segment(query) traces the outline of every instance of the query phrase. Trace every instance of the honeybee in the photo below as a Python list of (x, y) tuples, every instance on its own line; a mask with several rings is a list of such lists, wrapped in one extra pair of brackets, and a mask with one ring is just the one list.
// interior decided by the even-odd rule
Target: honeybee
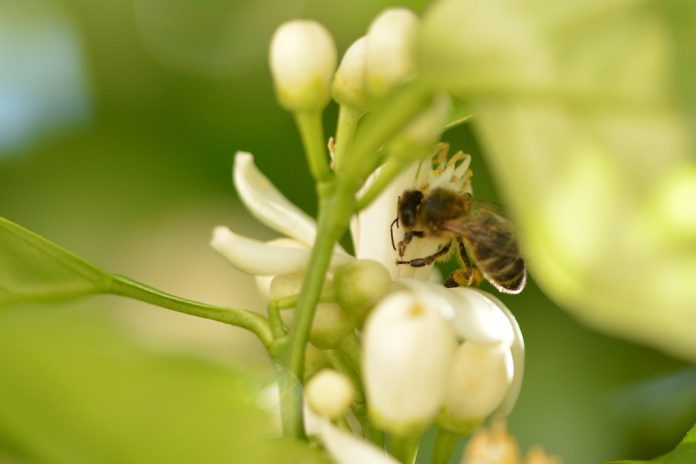
[[(402, 259), (410, 242), (415, 238), (434, 237), (442, 240), (444, 244), (435, 254), (409, 260), (397, 260), (396, 264), (420, 267), (433, 264), (436, 260), (445, 258), (455, 245), (462, 262), (462, 267), (454, 271), (444, 283), (448, 287), (479, 285), (484, 278), (502, 293), (518, 294), (522, 291), (526, 282), (526, 268), (521, 256), (511, 222), (503, 215), (498, 205), (473, 199), (470, 193), (459, 194), (445, 188), (436, 188), (426, 194), (419, 190), (406, 190), (398, 200), (397, 217), (392, 224), (392, 245)], [(403, 238), (396, 247), (393, 238), (393, 226), (403, 224), (404, 232)]]

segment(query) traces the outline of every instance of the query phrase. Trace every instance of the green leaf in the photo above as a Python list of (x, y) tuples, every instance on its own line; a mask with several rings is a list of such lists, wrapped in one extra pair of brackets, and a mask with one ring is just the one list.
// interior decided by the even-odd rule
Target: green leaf
[(693, 36), (693, 2), (670, 0), (667, 12), (658, 2), (609, 0), (572, 0), (560, 3), (552, 0), (497, 0), (483, 3), (475, 0), (441, 0), (424, 15), (419, 72), (434, 89), (449, 92), (469, 103), (476, 115), (474, 129), (507, 206), (518, 225), (520, 244), (531, 274), (544, 292), (582, 321), (602, 331), (647, 344), (691, 360), (696, 360), (696, 305), (696, 178), (694, 118), (688, 110), (694, 97), (693, 41), (685, 40)]
[(260, 395), (269, 384), (264, 376), (191, 356), (147, 349), (96, 308), (75, 309), (65, 305), (60, 312), (43, 307), (23, 306), (0, 311), (0, 460), (12, 462), (36, 462), (56, 464), (119, 463), (258, 463), (288, 464), (297, 462), (326, 463), (326, 457), (303, 442), (274, 439), (269, 418), (255, 403), (255, 396)]
[(473, 111), (471, 106), (456, 98), (452, 98), (452, 103), (449, 117), (447, 122), (445, 126), (448, 130), (468, 122), (473, 116)]
[(89, 263), (38, 235), (4, 218), (0, 218), (0, 306), (15, 303), (62, 300), (105, 291), (110, 287), (110, 276)]
[(678, 95), (678, 100), (690, 115), (692, 130), (696, 129), (696, 85), (693, 84), (696, 80), (696, 4), (689, 0), (669, 0), (659, 4), (664, 10), (669, 26), (668, 30), (672, 37), (674, 45), (673, 51), (677, 72), (674, 73), (675, 85)]
[(637, 461), (633, 460), (623, 461), (615, 461), (608, 464), (639, 464), (643, 463), (668, 464), (692, 464), (696, 462), (696, 425), (694, 425), (679, 445), (669, 453), (650, 461)]

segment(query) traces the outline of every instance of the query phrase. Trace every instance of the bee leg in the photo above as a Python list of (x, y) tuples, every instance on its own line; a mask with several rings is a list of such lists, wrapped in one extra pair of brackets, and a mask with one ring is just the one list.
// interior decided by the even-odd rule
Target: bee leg
[(472, 283), (472, 276), (471, 269), (458, 269), (451, 273), (447, 279), (444, 283), (445, 287), (451, 288), (461, 286), (470, 286)]
[(404, 235), (403, 239), (398, 243), (398, 248), (399, 256), (403, 256), (406, 248), (411, 241), (412, 241), (413, 237), (423, 238), (425, 235), (425, 231), (407, 231)]
[(444, 284), (446, 287), (450, 288), (460, 286), (471, 286), (472, 284), (477, 286), (481, 283), (482, 277), (480, 271), (475, 267), (471, 263), (466, 252), (465, 246), (461, 240), (457, 240), (459, 249), (459, 255), (461, 259), (463, 267), (452, 272)]
[(396, 261), (396, 264), (407, 264), (413, 267), (422, 267), (427, 265), (431, 265), (434, 261), (442, 256), (446, 255), (449, 251), (451, 246), (451, 242), (450, 242), (435, 253), (431, 255), (422, 258), (418, 258), (410, 260), (405, 261), (399, 260)]

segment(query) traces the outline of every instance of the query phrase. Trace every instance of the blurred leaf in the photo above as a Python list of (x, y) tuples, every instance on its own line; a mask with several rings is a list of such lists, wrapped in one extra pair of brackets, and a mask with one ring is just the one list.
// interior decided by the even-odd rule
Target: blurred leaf
[(197, 359), (149, 352), (122, 333), (93, 316), (93, 312), (79, 314), (25, 307), (3, 311), (0, 316), (0, 456), (6, 455), (21, 462), (64, 463), (257, 463), (325, 462), (323, 456), (305, 443), (270, 439), (270, 422), (252, 401), (260, 390), (253, 376)]
[(446, 126), (445, 125), (446, 129), (450, 129), (465, 123), (469, 121), (472, 118), (473, 114), (472, 108), (467, 104), (458, 99), (454, 98), (453, 97), (452, 102), (451, 109)]
[(652, 447), (656, 449), (668, 449), (673, 447), (677, 437), (682, 437), (685, 431), (689, 429), (696, 418), (696, 367), (691, 367), (624, 386), (612, 392), (607, 399), (607, 408), (614, 422), (621, 425), (623, 429), (632, 431), (631, 435), (644, 447)]
[(690, 0), (670, 0), (660, 4), (665, 10), (669, 26), (669, 32), (673, 35), (674, 53), (677, 68), (676, 79), (676, 85), (679, 95), (679, 100), (690, 114), (692, 125), (692, 130), (696, 129), (696, 8), (696, 4)]
[(54, 300), (62, 300), (104, 291), (108, 289), (110, 282), (109, 276), (89, 263), (38, 235), (3, 218), (0, 218), (0, 305), (15, 303)]
[(623, 461), (615, 461), (609, 464), (635, 464), (648, 463), (671, 464), (693, 464), (696, 460), (696, 424), (687, 434), (680, 444), (672, 451), (666, 455), (660, 457), (650, 461), (637, 461), (633, 460)]
[(533, 276), (546, 293), (585, 322), (598, 329), (652, 345), (685, 358), (696, 360), (696, 339), (691, 328), (696, 326), (696, 179), (692, 122), (680, 104), (675, 82), (683, 82), (693, 92), (690, 64), (674, 59), (674, 52), (693, 45), (678, 42), (686, 35), (671, 32), (667, 16), (654, 2), (613, 0), (557, 2), (550, 0), (490, 0), (445, 0), (435, 4), (424, 19), (421, 49), (421, 71), (435, 89), (449, 91), (470, 103), (476, 116), (474, 125), (508, 206), (519, 224), (521, 244)]

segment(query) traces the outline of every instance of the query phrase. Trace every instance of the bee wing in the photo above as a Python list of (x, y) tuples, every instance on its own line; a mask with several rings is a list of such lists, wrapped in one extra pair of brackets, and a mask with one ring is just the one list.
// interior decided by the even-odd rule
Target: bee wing
[(526, 267), (521, 257), (518, 245), (512, 225), (508, 219), (489, 208), (487, 203), (476, 202), (471, 215), (446, 222), (444, 228), (462, 238), (469, 255), (487, 280), (501, 292), (515, 294), (521, 292), (526, 282)]

